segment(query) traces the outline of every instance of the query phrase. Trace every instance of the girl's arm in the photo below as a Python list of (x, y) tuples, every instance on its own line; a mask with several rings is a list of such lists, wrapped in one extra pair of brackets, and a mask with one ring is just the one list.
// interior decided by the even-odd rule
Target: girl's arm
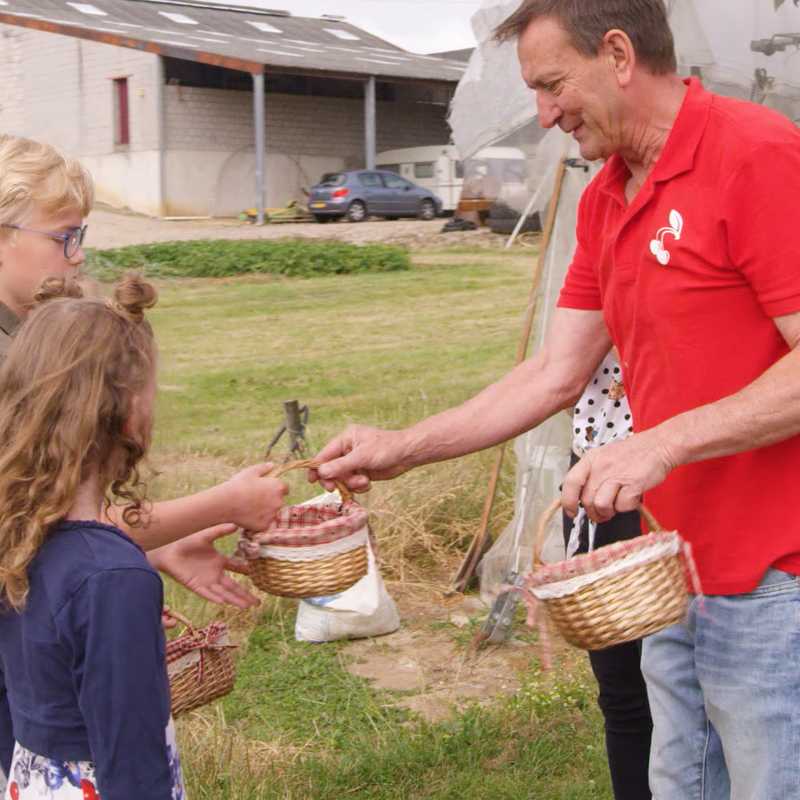
[(72, 650), (79, 706), (85, 723), (97, 776), (98, 795), (105, 800), (130, 800), (135, 797), (153, 800), (171, 800), (173, 786), (165, 734), (170, 712), (170, 697), (166, 670), (164, 634), (161, 625), (163, 590), (159, 577), (149, 568), (143, 566), (103, 570), (87, 580), (57, 617), (57, 624)]
[(232, 523), (248, 530), (263, 530), (268, 527), (280, 508), (288, 487), (278, 479), (263, 477), (273, 468), (270, 463), (247, 468), (222, 484), (186, 497), (155, 503), (144, 525), (135, 527), (128, 526), (122, 518), (122, 509), (113, 506), (108, 513), (108, 520), (127, 533), (145, 550), (155, 549), (207, 528), (224, 523)]

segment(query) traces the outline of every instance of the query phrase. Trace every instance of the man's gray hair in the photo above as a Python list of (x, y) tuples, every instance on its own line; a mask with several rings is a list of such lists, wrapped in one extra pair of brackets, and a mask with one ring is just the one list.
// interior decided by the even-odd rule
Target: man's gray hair
[(566, 32), (572, 45), (583, 55), (591, 58), (598, 54), (603, 38), (609, 30), (618, 29), (627, 34), (633, 45), (638, 61), (655, 74), (665, 74), (675, 72), (677, 68), (673, 37), (668, 22), (666, 9), (663, 0), (524, 0), (520, 7), (494, 30), (493, 39), (499, 43), (518, 39), (533, 19), (549, 16), (558, 22)]

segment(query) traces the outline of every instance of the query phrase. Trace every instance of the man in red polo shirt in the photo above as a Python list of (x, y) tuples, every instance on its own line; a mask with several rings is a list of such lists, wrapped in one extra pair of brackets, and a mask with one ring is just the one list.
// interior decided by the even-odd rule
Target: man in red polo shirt
[(545, 348), (470, 401), (399, 432), (351, 426), (321, 451), (319, 478), (343, 477), (353, 489), (364, 491), (371, 480), (395, 477), (411, 467), (472, 452), (520, 434), (573, 402), (613, 342), (619, 352), (637, 433), (624, 441), (596, 449), (575, 466), (564, 481), (563, 504), (574, 515), (580, 502), (595, 522), (637, 507), (642, 498), (666, 527), (678, 529), (692, 544), (705, 597), (705, 612), (692, 600), (687, 620), (645, 640), (642, 660), (654, 721), (650, 782), (656, 800), (786, 800), (800, 796), (800, 510), (792, 501), (795, 472), (800, 464), (800, 201), (800, 132), (790, 121), (763, 107), (710, 94), (696, 81), (678, 77), (662, 0), (527, 0), (496, 32), (500, 40), (517, 39), (523, 78), (536, 93), (540, 122), (572, 134), (585, 158), (607, 162), (580, 202), (577, 247)]

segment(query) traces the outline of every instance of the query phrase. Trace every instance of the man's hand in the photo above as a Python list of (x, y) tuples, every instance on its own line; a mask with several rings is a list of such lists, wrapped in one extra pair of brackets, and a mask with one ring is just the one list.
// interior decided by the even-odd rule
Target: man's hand
[(359, 425), (351, 425), (327, 444), (314, 460), (322, 463), (318, 470), (308, 470), (308, 480), (312, 483), (319, 481), (329, 492), (336, 488), (332, 478), (340, 478), (353, 492), (362, 493), (368, 491), (373, 480), (389, 480), (402, 474), (414, 465), (404, 462), (405, 450), (404, 444), (405, 436), (403, 431), (386, 431)]
[(260, 604), (259, 600), (225, 573), (225, 569), (247, 575), (247, 566), (237, 558), (222, 555), (214, 545), (215, 540), (236, 532), (237, 526), (232, 524), (224, 524), (212, 527), (151, 551), (147, 555), (153, 566), (205, 599), (218, 604), (229, 603), (243, 609)]
[(623, 440), (593, 449), (570, 470), (564, 480), (562, 491), (562, 505), (569, 516), (574, 517), (581, 503), (589, 518), (596, 523), (609, 521), (615, 514), (638, 509), (644, 492), (662, 483), (675, 465), (667, 448), (655, 432), (646, 431)]
[(245, 468), (219, 487), (227, 492), (229, 500), (230, 514), (228, 518), (233, 523), (248, 530), (259, 531), (265, 530), (274, 519), (282, 505), (283, 499), (289, 490), (288, 485), (279, 479), (263, 477), (274, 468), (271, 463)]

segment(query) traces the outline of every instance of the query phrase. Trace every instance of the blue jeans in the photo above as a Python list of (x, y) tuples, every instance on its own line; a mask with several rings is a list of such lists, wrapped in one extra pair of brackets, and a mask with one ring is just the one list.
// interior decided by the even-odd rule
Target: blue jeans
[(698, 599), (692, 599), (686, 621), (646, 638), (643, 644), (642, 664), (654, 723), (650, 765), (650, 784), (654, 800), (800, 800), (800, 580), (795, 576), (769, 568), (755, 591), (743, 595), (705, 597), (705, 611), (698, 608)]

